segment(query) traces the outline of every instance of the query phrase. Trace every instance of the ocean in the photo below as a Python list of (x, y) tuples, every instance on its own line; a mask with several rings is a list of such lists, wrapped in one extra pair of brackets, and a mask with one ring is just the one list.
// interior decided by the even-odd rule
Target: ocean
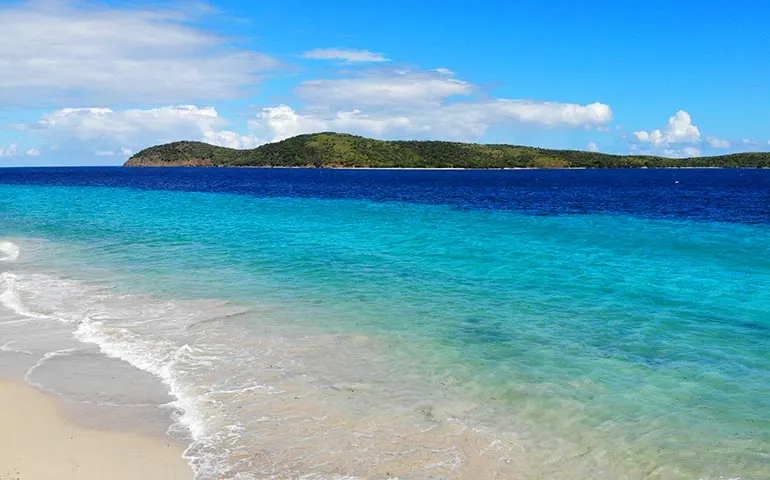
[(16, 377), (83, 408), (103, 409), (106, 421), (167, 435), (188, 445), (185, 455), (199, 480), (228, 479), (770, 479), (770, 170), (589, 170), (445, 171), (250, 169), (0, 168), (0, 376)]

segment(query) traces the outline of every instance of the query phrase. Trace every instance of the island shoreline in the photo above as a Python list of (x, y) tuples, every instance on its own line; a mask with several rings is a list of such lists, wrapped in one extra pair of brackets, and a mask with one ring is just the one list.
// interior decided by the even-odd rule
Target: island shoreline
[(706, 157), (675, 158), (647, 155), (622, 155), (588, 151), (550, 149), (520, 145), (464, 143), (440, 141), (387, 141), (333, 132), (300, 135), (250, 149), (235, 149), (194, 141), (181, 141), (148, 147), (131, 156), (123, 165), (131, 167), (142, 166), (305, 168), (425, 169), (472, 169), (495, 170), (503, 169), (628, 168), (678, 168), (687, 167), (770, 168), (770, 153), (748, 152)]

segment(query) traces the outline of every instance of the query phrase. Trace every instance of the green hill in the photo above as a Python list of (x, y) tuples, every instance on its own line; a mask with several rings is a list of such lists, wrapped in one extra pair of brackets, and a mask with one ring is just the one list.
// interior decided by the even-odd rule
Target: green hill
[(761, 168), (770, 167), (770, 153), (743, 153), (719, 156), (678, 159), (648, 156), (622, 156), (583, 151), (555, 150), (509, 145), (490, 145), (435, 141), (384, 141), (337, 133), (318, 133), (298, 136), (249, 150), (239, 150), (216, 146), (200, 142), (182, 141), (150, 147), (135, 154), (126, 162), (125, 166), (205, 166), (228, 167), (305, 167), (325, 168), (348, 167), (389, 168), (475, 168), (486, 169), (509, 168), (619, 168), (718, 167)]

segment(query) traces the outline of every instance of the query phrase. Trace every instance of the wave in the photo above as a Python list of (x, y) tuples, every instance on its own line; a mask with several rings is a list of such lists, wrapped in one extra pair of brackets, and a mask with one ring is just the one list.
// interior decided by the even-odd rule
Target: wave
[(20, 316), (35, 319), (42, 319), (51, 318), (46, 315), (41, 314), (30, 311), (24, 304), (19, 295), (16, 285), (19, 277), (16, 274), (8, 272), (4, 272), (0, 274), (0, 303)]
[(177, 419), (190, 433), (195, 441), (207, 433), (202, 419), (206, 416), (196, 396), (186, 394), (187, 390), (175, 373), (176, 365), (190, 360), (194, 353), (193, 348), (188, 345), (177, 346), (170, 342), (145, 340), (125, 328), (108, 326), (101, 322), (85, 319), (78, 327), (75, 333), (76, 337), (83, 342), (97, 345), (102, 353), (108, 357), (122, 360), (159, 378), (168, 388), (170, 394), (176, 399), (174, 405), (180, 413)]
[[(15, 339), (4, 343), (0, 345), (0, 352), (12, 353), (28, 355), (34, 355), (34, 353), (28, 350), (18, 349), (11, 346), (16, 343)], [(0, 323), (0, 324), (4, 325), (8, 324), (5, 322)]]
[(0, 241), (0, 262), (12, 262), (17, 260), (20, 254), (20, 250), (18, 246), (12, 242), (6, 241)]
[[(174, 324), (174, 320), (190, 322), (177, 327), (184, 331), (199, 324), (210, 323), (210, 316), (201, 320), (195, 312), (180, 310), (173, 304), (158, 302), (151, 303), (143, 299), (104, 295), (104, 289), (93, 288), (72, 280), (36, 274), (21, 275), (4, 271), (0, 276), (0, 304), (27, 320), (47, 320), (73, 325), (75, 338), (84, 343), (96, 345), (105, 356), (124, 361), (159, 378), (165, 385), (175, 400), (171, 404), (175, 411), (174, 420), (186, 431), (193, 441), (186, 455), (197, 478), (218, 478), (221, 467), (213, 456), (195, 454), (193, 450), (210, 450), (201, 446), (211, 434), (207, 426), (206, 399), (195, 392), (197, 387), (193, 382), (184, 383), (182, 371), (206, 362), (206, 357), (200, 349), (169, 340), (145, 338), (132, 330), (149, 323), (159, 326), (161, 319)], [(213, 318), (226, 318), (243, 313), (239, 310), (230, 311), (221, 304), (214, 304)], [(37, 306), (44, 305), (49, 315), (35, 311), (25, 303), (24, 298), (28, 298)], [(47, 353), (30, 371), (53, 356), (68, 354), (68, 350)], [(109, 324), (100, 319), (125, 322), (124, 326)], [(12, 342), (2, 345), (3, 350), (8, 349)]]

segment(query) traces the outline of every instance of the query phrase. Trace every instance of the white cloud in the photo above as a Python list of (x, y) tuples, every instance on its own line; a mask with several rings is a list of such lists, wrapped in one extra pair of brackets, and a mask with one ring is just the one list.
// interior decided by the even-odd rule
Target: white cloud
[(0, 92), (0, 106), (41, 108), (47, 106), (81, 104), (170, 104), (204, 99), (211, 100), (232, 98), (253, 88), (265, 71), (279, 67), (276, 60), (264, 54), (234, 47), (229, 40), (192, 26), (185, 14), (165, 9), (146, 9), (100, 6), (65, 0), (49, 1), (40, 0), (24, 3), (8, 2), (0, 8)]
[(276, 141), (300, 134), (327, 131), (338, 131), (382, 138), (412, 138), (480, 140), (489, 129), (524, 125), (540, 128), (595, 128), (607, 125), (612, 119), (612, 111), (608, 105), (600, 103), (578, 104), (502, 98), (476, 97), (477, 86), (459, 79), (449, 70), (376, 69), (343, 78), (305, 81), (295, 90), (303, 106), (278, 105), (265, 107), (247, 125), (246, 133), (228, 127), (228, 122), (212, 107), (182, 105), (140, 109), (84, 108), (62, 108), (46, 115), (27, 129), (43, 137), (50, 145), (60, 145), (65, 150), (99, 152), (103, 155), (122, 156), (150, 145), (186, 139), (197, 140), (234, 148), (254, 148), (268, 141)]
[(731, 147), (731, 143), (729, 141), (713, 137), (707, 137), (706, 141), (711, 148), (720, 149), (726, 149)]
[(121, 156), (126, 158), (133, 155), (133, 150), (123, 147), (118, 150), (98, 150), (93, 153), (97, 156), (106, 157)]
[(492, 101), (480, 102), (473, 104), (458, 103), (453, 105), (451, 109), (463, 112), (473, 112), (479, 116), (483, 116), (488, 111), (490, 120), (497, 116), (501, 124), (510, 121), (547, 127), (565, 127), (570, 128), (599, 126), (610, 122), (612, 118), (612, 111), (608, 105), (600, 103), (594, 103), (586, 105), (552, 102), (543, 102), (528, 100), (497, 99)]
[(407, 109), (417, 106), (434, 106), (441, 103), (446, 98), (452, 96), (467, 96), (473, 92), (474, 86), (467, 82), (456, 79), (445, 73), (396, 69), (368, 71), (353, 77), (334, 79), (308, 80), (295, 89), (296, 95), (302, 100), (315, 105), (322, 105), (327, 108), (354, 108), (364, 106), (387, 106), (393, 108)]
[(250, 133), (245, 135), (244, 135), (231, 131), (223, 130), (221, 131), (210, 131), (204, 132), (202, 139), (209, 143), (225, 147), (240, 149), (249, 149), (254, 148), (266, 142)]
[(683, 110), (679, 110), (675, 115), (669, 118), (667, 127), (663, 131), (656, 129), (650, 132), (646, 131), (637, 131), (633, 133), (637, 140), (643, 143), (649, 143), (656, 148), (667, 147), (673, 144), (689, 143), (694, 144), (700, 142), (701, 134), (697, 126), (693, 125), (691, 115)]
[(54, 136), (62, 136), (90, 142), (109, 141), (112, 145), (116, 142), (129, 145), (147, 138), (153, 138), (158, 140), (171, 141), (192, 136), (199, 137), (208, 131), (212, 131), (225, 123), (213, 107), (199, 107), (190, 105), (142, 109), (113, 110), (108, 108), (65, 108), (44, 116), (39, 122), (37, 127)]
[(301, 134), (324, 131), (329, 129), (329, 122), (309, 116), (301, 115), (296, 112), (290, 107), (286, 105), (263, 108), (256, 120), (249, 121), (250, 130), (262, 131), (271, 136), (271, 140), (275, 141), (280, 140)]
[(365, 62), (387, 62), (390, 60), (381, 54), (363, 50), (329, 48), (327, 49), (316, 49), (305, 52), (302, 57), (309, 59), (322, 60), (338, 60), (350, 63)]
[(401, 136), (425, 136), (431, 138), (446, 138), (466, 140), (480, 138), (490, 127), (514, 124), (530, 124), (553, 127), (562, 126), (572, 127), (603, 123), (611, 120), (611, 110), (606, 105), (596, 104), (585, 106), (570, 104), (544, 103), (508, 100), (496, 100), (485, 102), (468, 102), (431, 109), (417, 109), (410, 111), (376, 110), (370, 112), (359, 109), (335, 111), (317, 110), (298, 112), (286, 105), (265, 108), (250, 124), (250, 129), (273, 141), (279, 140), (300, 134), (327, 131), (338, 131), (378, 137)]
[(31, 148), (27, 150), (26, 149), (25, 155), (30, 157), (39, 156), (40, 156), (40, 150), (36, 148)]
[(14, 157), (18, 155), (18, 145), (16, 144), (11, 144), (9, 147), (5, 148), (0, 148), (0, 157)]
[(663, 154), (668, 157), (679, 158), (683, 158), (696, 157), (701, 155), (701, 151), (695, 147), (686, 147), (679, 149), (664, 149)]
[(683, 153), (689, 157), (694, 157), (699, 156), (703, 153), (697, 148), (693, 147), (686, 147), (682, 149)]
[(591, 152), (597, 152), (599, 151), (599, 147), (597, 143), (595, 142), (589, 142), (586, 146), (586, 150), (590, 151)]
[[(377, 136), (418, 134), (430, 138), (479, 139), (489, 128), (516, 125), (528, 125), (551, 128), (595, 128), (608, 124), (612, 118), (612, 111), (608, 105), (597, 103), (586, 105), (518, 99), (492, 98), (476, 98), (474, 94), (481, 89), (471, 83), (456, 78), (449, 69), (419, 70), (394, 68), (369, 70), (349, 77), (305, 81), (295, 89), (296, 96), (305, 103), (305, 108), (299, 111), (286, 106), (264, 111), (259, 123), (261, 127), (272, 124), (279, 138), (287, 136), (288, 132), (328, 130), (332, 129)], [(278, 115), (270, 122), (270, 115)]]
[(300, 114), (286, 104), (277, 106), (264, 108), (257, 118), (249, 122), (250, 130), (262, 133), (273, 141), (277, 141), (301, 134), (334, 131), (357, 133), (367, 135), (382, 136), (395, 131), (412, 132), (418, 129), (406, 117), (372, 116), (363, 113), (359, 110), (337, 112), (333, 115), (328, 117), (321, 117), (309, 114)]
[(136, 150), (155, 144), (175, 141), (184, 139), (205, 141), (219, 145), (237, 148), (251, 148), (263, 142), (252, 135), (243, 135), (220, 129), (227, 123), (213, 107), (200, 107), (192, 105), (183, 105), (144, 109), (113, 110), (108, 108), (68, 108), (59, 110), (44, 116), (34, 127), (41, 134), (58, 143), (88, 145), (95, 149), (97, 156), (130, 156)]

